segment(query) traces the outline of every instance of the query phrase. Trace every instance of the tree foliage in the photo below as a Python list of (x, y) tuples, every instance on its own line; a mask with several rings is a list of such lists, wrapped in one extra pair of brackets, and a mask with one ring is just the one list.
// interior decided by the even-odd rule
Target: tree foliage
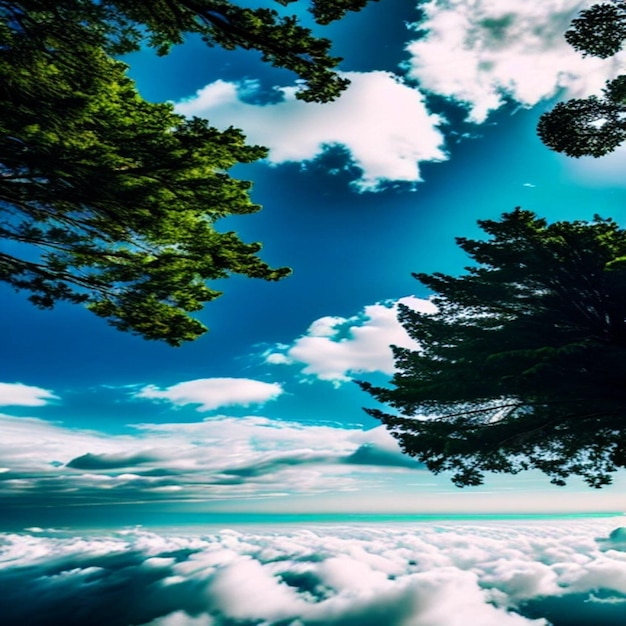
[(432, 472), (451, 471), (457, 486), (481, 484), (485, 471), (511, 473), (536, 467), (561, 485), (569, 475), (578, 475), (595, 488), (610, 483), (610, 473), (626, 464), (626, 232), (610, 219), (595, 218), (593, 222), (558, 222), (550, 224), (530, 212), (517, 209), (497, 221), (485, 220), (478, 223), (488, 236), (487, 240), (456, 239), (460, 247), (475, 261), (464, 276), (455, 277), (439, 273), (415, 275), (421, 282), (435, 292), (436, 314), (423, 314), (403, 306), (398, 317), (410, 336), (419, 343), (420, 350), (393, 347), (397, 370), (389, 389), (362, 382), (360, 386), (400, 415), (369, 408), (367, 412), (381, 420), (399, 441), (404, 451), (422, 461)]
[[(0, 201), (0, 280), (29, 293), (32, 303), (47, 309), (59, 301), (82, 303), (120, 329), (176, 345), (199, 336), (207, 328), (188, 315), (219, 295), (207, 282), (236, 273), (276, 281), (289, 273), (288, 268), (272, 269), (258, 258), (259, 243), (245, 244), (234, 232), (217, 232), (215, 222), (221, 218), (260, 210), (249, 198), (250, 183), (232, 178), (227, 172), (234, 164), (251, 162), (266, 155), (265, 148), (246, 145), (244, 135), (233, 127), (222, 133), (198, 118), (188, 120), (174, 112), (170, 104), (152, 104), (142, 99), (114, 56), (151, 46), (161, 55), (191, 34), (201, 35), (208, 45), (257, 50), (265, 62), (294, 71), (304, 84), (297, 96), (308, 101), (326, 102), (338, 96), (348, 83), (335, 70), (340, 59), (330, 55), (330, 40), (316, 37), (293, 16), (284, 16), (269, 8), (250, 9), (225, 0), (0, 0)], [(318, 24), (326, 24), (374, 0), (312, 0), (309, 8)], [(277, 0), (283, 7), (298, 0)]]
[(613, 0), (612, 2), (596, 4), (580, 13), (579, 17), (572, 21), (571, 26), (565, 34), (566, 41), (585, 56), (593, 56), (601, 58), (609, 58), (621, 50), (626, 34), (626, 3), (622, 0)]
[[(552, 149), (573, 157), (590, 156), (599, 157), (611, 152), (626, 139), (626, 75), (621, 75), (613, 80), (608, 81), (601, 97), (593, 95), (585, 99), (573, 99), (556, 105), (553, 110), (541, 116), (538, 126), (538, 134), (543, 143)], [(570, 28), (565, 35), (566, 40), (584, 56), (611, 57), (622, 49), (626, 35), (626, 2), (618, 0), (612, 2), (597, 4), (581, 12), (578, 18), (573, 20)]]
[(537, 129), (540, 138), (549, 148), (573, 157), (590, 156), (599, 157), (614, 151), (626, 138), (626, 76), (621, 76), (608, 83), (603, 91), (604, 97), (591, 96), (585, 99), (572, 99), (566, 102), (557, 104), (554, 109), (541, 117)]
[(186, 315), (219, 295), (205, 281), (236, 273), (275, 281), (290, 272), (285, 268), (273, 270), (256, 256), (261, 245), (243, 243), (234, 232), (218, 233), (213, 226), (218, 218), (257, 211), (249, 196), (250, 183), (231, 178), (226, 172), (233, 164), (252, 161), (266, 154), (263, 148), (247, 146), (241, 133), (233, 128), (221, 133), (200, 119), (187, 119), (174, 113), (171, 105), (144, 102), (125, 73), (126, 68), (93, 44), (92, 32), (80, 25), (22, 17), (18, 29), (6, 21), (0, 33), (0, 103), (3, 113), (0, 123), (0, 237), (5, 241), (0, 256), (0, 278), (17, 289), (31, 291), (30, 301), (41, 307), (51, 307), (58, 301), (81, 302), (118, 328), (175, 345), (194, 338), (206, 330), (200, 322)]
[[(166, 54), (173, 45), (181, 44), (188, 34), (199, 34), (209, 46), (217, 45), (227, 49), (241, 48), (260, 52), (263, 60), (277, 67), (285, 68), (296, 73), (305, 84), (296, 96), (307, 101), (325, 102), (335, 99), (350, 82), (334, 71), (341, 59), (330, 54), (331, 40), (317, 37), (293, 15), (281, 16), (277, 10), (269, 8), (246, 8), (225, 0), (55, 0), (23, 0), (15, 3), (1, 0), (0, 10), (10, 24), (16, 25), (26, 19), (40, 23), (64, 23), (71, 27), (78, 22), (90, 32), (90, 39), (97, 42), (112, 54), (128, 53), (146, 45), (153, 47), (160, 54)], [(378, 0), (312, 0), (309, 10), (318, 24), (325, 25), (344, 16), (347, 11), (358, 11), (369, 2)], [(298, 0), (274, 0), (284, 6), (298, 2)]]

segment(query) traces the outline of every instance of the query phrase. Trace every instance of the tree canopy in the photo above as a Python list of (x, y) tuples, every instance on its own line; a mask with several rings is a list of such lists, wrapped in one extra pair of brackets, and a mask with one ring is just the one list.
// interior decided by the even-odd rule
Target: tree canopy
[[(620, 75), (607, 83), (601, 97), (593, 95), (585, 99), (576, 98), (556, 105), (553, 110), (542, 115), (538, 125), (538, 134), (543, 143), (552, 149), (573, 157), (590, 156), (599, 157), (611, 152), (626, 139), (626, 75)], [(584, 56), (607, 58), (621, 51), (626, 37), (626, 1), (614, 0), (613, 2), (597, 4), (581, 12), (578, 18), (574, 19), (564, 38)]]
[(528, 211), (519, 209), (503, 215), (499, 221), (485, 220), (478, 223), (488, 236), (486, 240), (457, 239), (458, 245), (474, 260), (464, 276), (455, 277), (439, 273), (414, 275), (435, 293), (436, 314), (425, 314), (401, 306), (399, 320), (420, 347), (417, 351), (393, 346), (397, 370), (390, 389), (360, 382), (362, 388), (398, 413), (370, 409), (366, 411), (383, 422), (408, 454), (415, 457), (435, 473), (450, 471), (457, 486), (481, 484), (486, 472), (514, 473), (534, 468), (546, 473), (555, 484), (563, 484), (569, 475), (579, 475), (590, 485), (598, 488), (611, 482), (611, 473), (626, 463), (626, 233), (613, 220), (596, 217), (593, 222), (558, 222), (550, 224)]
[(603, 98), (593, 95), (585, 99), (573, 99), (556, 105), (553, 110), (543, 115), (540, 119), (537, 130), (541, 139), (549, 148), (573, 157), (590, 156), (599, 157), (614, 151), (626, 138), (626, 74), (608, 82), (603, 92)]
[(571, 26), (565, 34), (566, 41), (585, 56), (595, 56), (601, 58), (608, 58), (621, 50), (626, 34), (626, 3), (622, 0), (613, 0), (609, 2), (596, 4), (585, 10), (581, 11), (580, 15), (572, 21)]
[[(293, 16), (281, 17), (276, 10), (243, 8), (225, 0), (27, 0), (12, 2), (0, 0), (0, 190), (0, 280), (29, 293), (31, 302), (46, 309), (61, 301), (83, 304), (118, 328), (175, 345), (200, 336), (207, 329), (189, 314), (221, 294), (206, 283), (235, 273), (275, 281), (289, 274), (288, 268), (273, 269), (258, 258), (259, 243), (245, 243), (233, 232), (217, 232), (214, 222), (227, 216), (254, 212), (260, 209), (249, 197), (250, 183), (232, 178), (227, 172), (235, 164), (252, 162), (266, 155), (265, 148), (246, 145), (244, 134), (232, 127), (221, 133), (203, 120), (176, 115), (171, 104), (150, 103), (142, 99), (116, 55), (151, 45), (162, 55), (192, 32), (201, 35), (209, 45), (257, 50), (271, 64), (293, 70), (305, 84), (298, 97), (320, 102), (334, 99), (348, 83), (334, 71), (339, 59), (329, 55), (330, 41), (316, 37)], [(369, 0), (313, 0), (309, 8), (320, 25), (341, 17), (347, 11), (361, 9)]]
[(234, 232), (218, 232), (213, 225), (220, 218), (259, 210), (249, 197), (250, 183), (229, 177), (227, 170), (236, 163), (247, 163), (265, 155), (264, 148), (246, 146), (244, 136), (233, 128), (221, 133), (200, 119), (187, 119), (174, 113), (172, 105), (149, 103), (142, 99), (125, 73), (126, 66), (110, 58), (90, 40), (91, 31), (78, 24), (32, 21), (26, 16), (18, 29), (5, 22), (0, 32), (0, 102), (3, 112), (0, 128), (0, 235), (4, 242), (0, 258), (0, 278), (17, 289), (31, 292), (30, 301), (41, 307), (51, 307), (60, 300), (84, 304), (118, 328), (176, 345), (196, 337), (206, 330), (200, 322), (186, 315), (221, 294), (208, 286), (205, 281), (237, 273), (274, 281), (290, 273), (286, 268), (274, 270), (257, 258), (260, 244), (244, 244)]
[[(241, 48), (260, 52), (263, 60), (275, 66), (294, 71), (303, 82), (303, 87), (296, 96), (307, 101), (325, 102), (335, 99), (350, 82), (335, 71), (341, 58), (330, 55), (331, 41), (325, 38), (317, 37), (293, 15), (281, 16), (277, 10), (269, 8), (245, 8), (227, 0), (60, 0), (53, 2), (46, 0), (23, 0), (16, 2), (0, 0), (0, 14), (9, 26), (32, 32), (30, 24), (66, 24), (71, 30), (76, 23), (82, 25), (89, 33), (90, 41), (103, 47), (111, 54), (127, 53), (138, 49), (143, 45), (151, 46), (160, 54), (166, 54), (173, 45), (181, 44), (188, 34), (199, 34), (209, 46), (217, 45), (227, 49)], [(311, 0), (309, 10), (318, 25), (325, 25), (344, 16), (347, 11), (357, 11), (373, 0)], [(278, 5), (287, 6), (300, 0), (274, 0)]]

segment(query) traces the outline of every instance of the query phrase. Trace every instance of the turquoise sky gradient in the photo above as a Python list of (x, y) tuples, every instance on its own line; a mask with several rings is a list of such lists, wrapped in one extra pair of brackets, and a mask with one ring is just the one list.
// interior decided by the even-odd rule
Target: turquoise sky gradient
[[(215, 283), (225, 294), (197, 316), (212, 330), (192, 344), (175, 349), (116, 331), (80, 307), (63, 305), (48, 313), (33, 308), (23, 295), (2, 287), (0, 384), (0, 505), (9, 518), (44, 526), (46, 515), (77, 523), (86, 510), (103, 520), (154, 512), (320, 513), (581, 512), (626, 510), (624, 472), (615, 476), (615, 484), (597, 493), (574, 481), (566, 488), (553, 487), (539, 474), (488, 477), (484, 487), (459, 491), (444, 476), (434, 477), (400, 453), (390, 436), (361, 409), (375, 405), (351, 380), (362, 378), (382, 383), (390, 377), (388, 345), (399, 337), (392, 309), (400, 298), (414, 297), (415, 306), (430, 296), (410, 272), (461, 273), (466, 262), (453, 237), (481, 235), (476, 223), (521, 206), (551, 220), (611, 217), (626, 226), (625, 151), (598, 161), (574, 161), (549, 151), (536, 138), (535, 127), (540, 114), (571, 93), (591, 92), (620, 65), (584, 65), (561, 39), (567, 23), (552, 1), (526, 9), (513, 2), (453, 2), (457, 15), (467, 16), (467, 40), (482, 42), (460, 50), (449, 40), (450, 59), (428, 73), (439, 56), (431, 53), (446, 4), (432, 0), (418, 8), (383, 0), (327, 29), (348, 72), (358, 72), (365, 86), (381, 71), (394, 73), (403, 98), (422, 98), (426, 113), (447, 120), (437, 126), (446, 160), (436, 162), (433, 146), (424, 147), (415, 126), (412, 109), (394, 120), (385, 92), (376, 92), (377, 124), (357, 128), (349, 142), (303, 160), (238, 166), (233, 173), (254, 182), (253, 199), (265, 207), (257, 214), (224, 220), (217, 228), (237, 230), (245, 241), (263, 241), (262, 259), (275, 266), (292, 266), (294, 275), (276, 284), (235, 277)], [(198, 91), (218, 81), (241, 89), (225, 109), (235, 125), (265, 133), (273, 110), (262, 89), (294, 87), (293, 75), (263, 66), (253, 54), (209, 49), (192, 39), (162, 59), (147, 51), (125, 58), (143, 96), (154, 101), (194, 102)], [(380, 179), (376, 190), (359, 190), (366, 167), (355, 158), (357, 141), (373, 142), (378, 131), (393, 149), (421, 150), (420, 180)], [(362, 99), (348, 113), (326, 107), (322, 123), (300, 108), (285, 109), (304, 134), (292, 137), (292, 146), (308, 137), (341, 135), (372, 103)], [(453, 91), (459, 66), (472, 73), (472, 59), (482, 62), (478, 83), (486, 92)], [(467, 119), (469, 107), (485, 100), (488, 86), (503, 99), (481, 122)], [(484, 25), (505, 13), (511, 16), (511, 27), (499, 38)], [(213, 102), (202, 109), (213, 124), (226, 114)], [(536, 63), (534, 34), (542, 42), (545, 65)], [(258, 80), (262, 90), (241, 95), (245, 81)], [(367, 145), (390, 168), (391, 155)], [(425, 43), (418, 56), (407, 49), (410, 41)], [(570, 17), (588, 2), (567, 3)], [(422, 35), (404, 25), (422, 19)], [(423, 117), (423, 141), (433, 130)], [(377, 77), (393, 89), (391, 74)], [(419, 61), (421, 78), (407, 65)], [(241, 105), (255, 96), (257, 107)], [(543, 24), (538, 36), (531, 26)], [(451, 37), (457, 24), (444, 32)]]

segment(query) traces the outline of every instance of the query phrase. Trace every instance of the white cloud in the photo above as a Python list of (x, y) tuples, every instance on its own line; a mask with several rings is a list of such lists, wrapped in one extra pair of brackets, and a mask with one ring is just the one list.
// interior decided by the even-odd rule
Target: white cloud
[(278, 383), (270, 383), (244, 378), (209, 378), (182, 382), (163, 389), (153, 385), (144, 386), (134, 397), (158, 400), (166, 400), (178, 406), (182, 406), (190, 404), (199, 404), (197, 411), (210, 411), (221, 407), (238, 405), (247, 406), (254, 404), (261, 404), (279, 397), (283, 392), (282, 386)]
[(314, 376), (321, 380), (331, 381), (338, 384), (350, 380), (352, 374), (366, 372), (380, 372), (391, 374), (395, 371), (391, 345), (415, 349), (419, 348), (417, 343), (410, 338), (397, 319), (399, 303), (429, 314), (436, 310), (430, 301), (409, 296), (401, 299), (389, 305), (377, 304), (366, 306), (361, 314), (348, 318), (326, 316), (313, 322), (305, 335), (297, 339), (288, 347), (282, 346), (265, 354), (266, 362), (276, 364), (297, 362), (306, 365), (302, 371), (306, 375)]
[(219, 612), (237, 620), (259, 622), (259, 618), (266, 624), (294, 617), (307, 608), (306, 603), (301, 599), (293, 588), (283, 583), (266, 567), (255, 559), (249, 557), (238, 559), (218, 570), (212, 581), (210, 594)]
[(526, 106), (531, 106), (543, 99), (556, 95), (560, 89), (565, 89), (569, 97), (581, 97), (599, 91), (607, 80), (626, 68), (626, 54), (622, 53), (611, 59), (584, 58), (565, 41), (563, 36), (571, 21), (581, 9), (593, 4), (596, 0), (545, 0), (541, 2), (521, 2), (514, 0), (431, 0), (421, 5), (426, 18), (417, 28), (428, 33), (406, 46), (412, 57), (408, 65), (408, 76), (419, 81), (419, 87), (467, 104), (471, 121), (482, 123), (489, 113), (499, 107), (507, 96)]
[(440, 116), (432, 114), (427, 110), (422, 94), (388, 72), (376, 71), (368, 73), (344, 73), (352, 84), (337, 101), (325, 104), (307, 103), (296, 99), (294, 87), (281, 88), (284, 99), (277, 103), (260, 105), (247, 103), (244, 98), (260, 89), (254, 81), (235, 83), (219, 80), (199, 90), (195, 96), (177, 104), (176, 110), (184, 115), (205, 117), (216, 127), (223, 129), (233, 125), (242, 129), (250, 142), (270, 148), (269, 161), (274, 164), (307, 161), (321, 155), (328, 146), (341, 145), (348, 149), (354, 162), (362, 171), (362, 176), (355, 184), (360, 191), (375, 191), (386, 181), (420, 182), (419, 163), (445, 160), (447, 156), (443, 148), (444, 138), (439, 128), (443, 122)]
[[(396, 441), (382, 425), (372, 429), (346, 428), (334, 423), (316, 425), (274, 420), (263, 417), (215, 417), (196, 422), (133, 425), (130, 435), (115, 435), (75, 429), (33, 418), (0, 417), (0, 509), (15, 514), (33, 507), (70, 517), (86, 507), (107, 516), (107, 506), (89, 506), (123, 504), (132, 514), (155, 502), (174, 511), (232, 510), (294, 513), (327, 511), (358, 512), (431, 512), (493, 511), (610, 510), (624, 489), (624, 476), (616, 476), (615, 486), (598, 491), (586, 488), (562, 489), (548, 485), (543, 476), (515, 477), (515, 490), (505, 478), (491, 477), (488, 487), (469, 491), (454, 489), (446, 476), (435, 477), (401, 452)], [(606, 551), (619, 549), (621, 535), (617, 533), (602, 547)], [(46, 518), (28, 520), (27, 526), (45, 526), (53, 523)], [(482, 557), (479, 553), (464, 551), (465, 564)]]
[(211, 617), (205, 614), (197, 617), (192, 617), (183, 611), (177, 611), (161, 618), (158, 618), (142, 626), (213, 626), (214, 622)]
[(266, 356), (266, 362), (269, 364), (288, 364), (293, 363), (285, 354), (274, 352)]
[(0, 538), (0, 609), (7, 623), (30, 623), (43, 614), (50, 623), (72, 623), (79, 597), (82, 620), (94, 626), (123, 623), (151, 626), (224, 626), (240, 621), (268, 624), (281, 623), (303, 626), (362, 626), (367, 623), (394, 626), (546, 626), (555, 601), (560, 601), (564, 616), (581, 614), (585, 623), (622, 626), (625, 605), (626, 553), (614, 550), (603, 552), (598, 537), (606, 537), (621, 519), (596, 520), (450, 522), (395, 524), (252, 526), (231, 529), (208, 524), (200, 532), (171, 530), (158, 533), (138, 528), (107, 534), (74, 534), (70, 532), (4, 533)]
[(33, 407), (46, 405), (52, 400), (59, 399), (49, 390), (34, 386), (31, 386), (20, 383), (0, 383), (0, 406), (26, 406)]

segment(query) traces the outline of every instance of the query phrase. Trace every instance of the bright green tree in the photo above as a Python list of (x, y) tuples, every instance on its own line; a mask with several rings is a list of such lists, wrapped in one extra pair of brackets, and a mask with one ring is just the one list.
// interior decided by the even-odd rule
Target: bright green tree
[(207, 281), (236, 273), (275, 281), (289, 273), (288, 268), (273, 270), (256, 257), (260, 244), (245, 244), (234, 232), (218, 232), (213, 225), (220, 218), (259, 210), (249, 197), (250, 183), (231, 178), (226, 171), (236, 163), (246, 163), (264, 156), (265, 149), (247, 146), (241, 133), (233, 128), (221, 133), (200, 119), (187, 119), (174, 113), (171, 104), (150, 104), (140, 97), (121, 63), (113, 60), (94, 44), (90, 31), (77, 24), (23, 20), (18, 29), (6, 21), (0, 29), (0, 182), (0, 238), (4, 241), (0, 257), (0, 279), (18, 289), (31, 292), (30, 301), (43, 308), (62, 300), (83, 304), (118, 328), (175, 345), (195, 338), (207, 329), (188, 314), (221, 294), (208, 286)]
[[(552, 149), (573, 157), (590, 156), (599, 157), (611, 152), (626, 139), (626, 75), (620, 75), (607, 83), (601, 97), (593, 95), (586, 99), (576, 98), (557, 104), (553, 110), (542, 115), (538, 125), (538, 134), (543, 143)], [(581, 12), (578, 18), (574, 19), (564, 38), (584, 56), (607, 58), (621, 51), (626, 37), (626, 1), (614, 0), (613, 2), (597, 4)]]
[[(91, 37), (113, 54), (125, 53), (139, 49), (141, 45), (150, 45), (160, 54), (166, 54), (172, 45), (181, 44), (188, 34), (198, 34), (211, 46), (217, 45), (229, 49), (241, 48), (260, 52), (263, 60), (277, 67), (285, 68), (296, 73), (305, 84), (296, 97), (309, 101), (325, 102), (337, 98), (350, 82), (334, 71), (341, 59), (330, 54), (331, 40), (317, 37), (293, 15), (283, 16), (273, 8), (245, 8), (227, 0), (54, 0), (25, 0), (14, 2), (0, 0), (0, 13), (8, 23), (16, 25), (25, 20), (42, 24), (51, 23), (80, 24), (90, 31)], [(347, 11), (358, 11), (369, 2), (378, 0), (311, 0), (309, 10), (318, 25), (325, 25), (344, 16)], [(275, 0), (275, 4), (287, 6), (300, 0)]]
[[(207, 282), (236, 273), (276, 281), (290, 272), (287, 268), (273, 269), (256, 257), (261, 245), (243, 243), (234, 232), (218, 232), (213, 225), (223, 216), (256, 212), (260, 207), (249, 199), (250, 183), (232, 178), (227, 172), (234, 164), (251, 162), (266, 155), (265, 148), (247, 146), (241, 131), (231, 128), (221, 133), (200, 119), (187, 120), (173, 112), (171, 104), (152, 104), (143, 100), (125, 74), (125, 66), (110, 57), (149, 45), (162, 55), (190, 34), (200, 34), (209, 45), (257, 50), (268, 63), (294, 71), (304, 83), (298, 97), (323, 103), (337, 97), (348, 83), (335, 70), (340, 59), (330, 56), (330, 40), (316, 37), (293, 16), (282, 17), (270, 8), (248, 9), (225, 0), (29, 0), (11, 2), (0, 0), (0, 229), (0, 280), (29, 293), (31, 302), (47, 309), (60, 300), (82, 303), (120, 329), (176, 345), (199, 336), (207, 328), (188, 315), (219, 295)], [(312, 0), (309, 8), (318, 24), (326, 24), (374, 0)], [(295, 0), (279, 0), (285, 6)]]
[(458, 244), (474, 262), (460, 278), (442, 274), (416, 274), (418, 279), (435, 293), (436, 314), (423, 314), (402, 306), (399, 319), (420, 349), (393, 348), (397, 370), (390, 389), (361, 382), (362, 388), (398, 412), (388, 413), (373, 408), (366, 411), (383, 422), (405, 450), (435, 472), (450, 471), (457, 486), (481, 484), (484, 472), (516, 473), (533, 467), (545, 473), (557, 484), (563, 484), (569, 475), (580, 475), (594, 488), (609, 484), (611, 472), (626, 465), (626, 231), (610, 220), (547, 223), (530, 212), (517, 209), (497, 221), (485, 220), (478, 223), (488, 236), (486, 240), (457, 239)]

